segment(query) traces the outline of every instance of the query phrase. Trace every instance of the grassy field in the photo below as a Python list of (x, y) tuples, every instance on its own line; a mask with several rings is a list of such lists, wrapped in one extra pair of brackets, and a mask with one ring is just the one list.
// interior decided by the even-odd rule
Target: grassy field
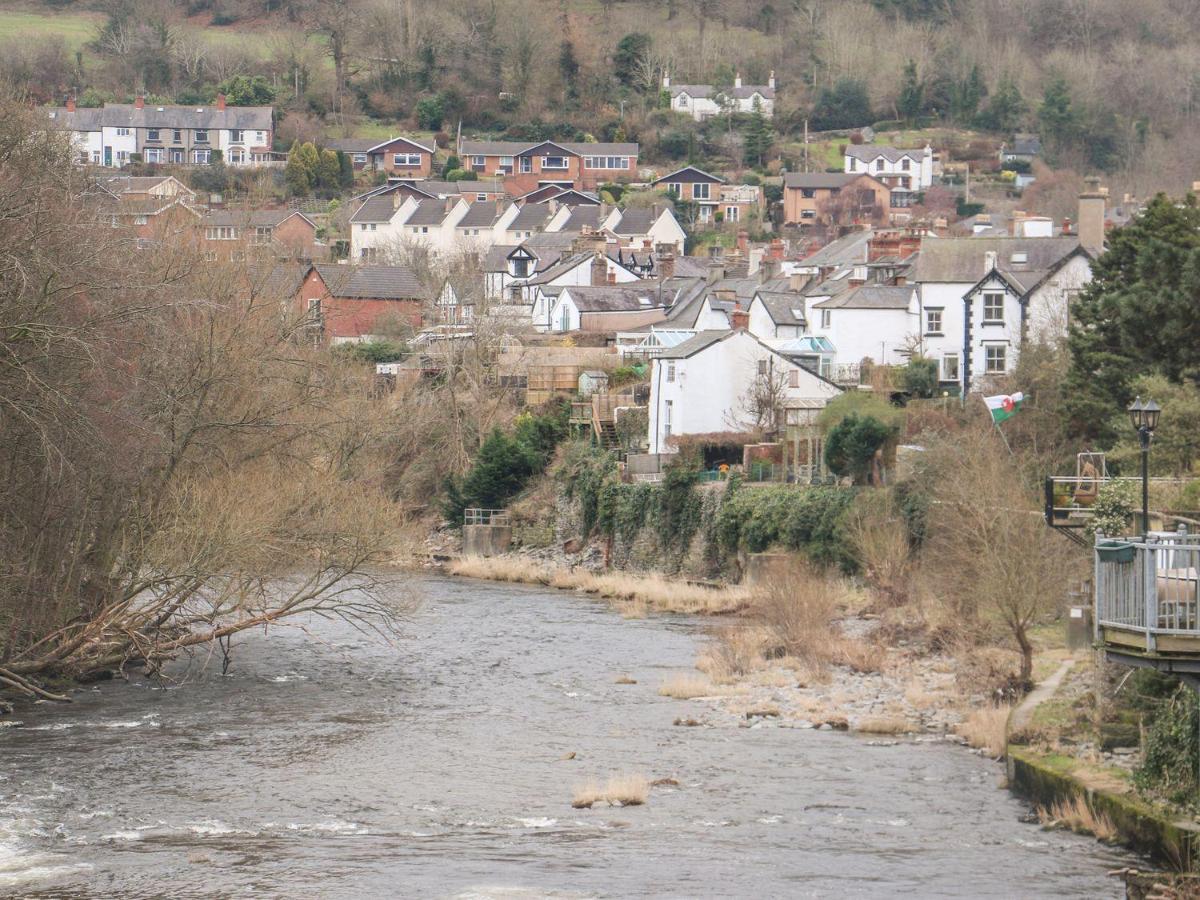
[(76, 12), (70, 13), (39, 13), (16, 10), (0, 10), (0, 40), (61, 37), (70, 51), (76, 51), (93, 38), (96, 30), (105, 18), (99, 13)]

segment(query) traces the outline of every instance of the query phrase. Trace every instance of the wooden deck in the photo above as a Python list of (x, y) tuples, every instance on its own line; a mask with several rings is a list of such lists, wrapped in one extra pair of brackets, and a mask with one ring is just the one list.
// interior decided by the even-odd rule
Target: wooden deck
[(1098, 535), (1094, 550), (1095, 570), (1095, 641), (1116, 662), (1178, 673), (1200, 673), (1200, 537), (1182, 532), (1154, 535), (1147, 539), (1106, 539)]

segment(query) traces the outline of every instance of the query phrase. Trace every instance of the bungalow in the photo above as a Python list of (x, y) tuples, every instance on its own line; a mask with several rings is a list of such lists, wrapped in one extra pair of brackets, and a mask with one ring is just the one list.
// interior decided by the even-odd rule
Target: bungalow
[(907, 216), (907, 207), (893, 207), (893, 203), (907, 204), (910, 194), (904, 191), (893, 192), (882, 181), (868, 174), (824, 173), (787, 173), (784, 178), (784, 224), (805, 227), (825, 227), (861, 224), (882, 224), (903, 212)]
[(369, 266), (314, 264), (308, 268), (296, 296), (296, 313), (305, 317), (305, 329), (316, 343), (337, 343), (367, 340), (398, 331), (415, 331), (421, 327), (424, 307), (431, 300), (430, 292), (413, 271), (405, 266)]
[(434, 150), (411, 139), (397, 136), (381, 141), (374, 139), (336, 139), (327, 141), (325, 145), (328, 149), (344, 152), (350, 159), (354, 168), (400, 175), (413, 178), (427, 178), (431, 173)]
[(636, 177), (639, 148), (636, 143), (563, 143), (548, 141), (533, 143), (505, 141), (463, 141), (459, 143), (459, 153), (465, 168), (484, 176), (495, 176), (503, 178), (507, 191), (515, 196), (524, 195), (541, 187), (552, 186), (590, 191), (607, 182), (632, 180)]
[(550, 330), (556, 332), (585, 331), (590, 332), (613, 333), (659, 322), (666, 318), (666, 296), (660, 281), (602, 285), (568, 286), (562, 288), (550, 311)]
[[(660, 351), (653, 361), (650, 382), (648, 436), (650, 453), (673, 453), (670, 440), (673, 436), (756, 430), (764, 418), (773, 419), (774, 431), (783, 431), (785, 425), (801, 424), (842, 391), (835, 384), (788, 358), (746, 330), (744, 320), (733, 330), (700, 331), (689, 339)], [(756, 410), (755, 392), (770, 394), (779, 404), (779, 409)]]

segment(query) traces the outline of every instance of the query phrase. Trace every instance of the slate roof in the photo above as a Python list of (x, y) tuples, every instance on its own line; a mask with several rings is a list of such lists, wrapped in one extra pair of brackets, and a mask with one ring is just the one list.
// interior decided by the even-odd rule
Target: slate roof
[[(119, 193), (146, 193), (164, 182), (171, 180), (172, 176), (114, 176), (101, 179), (102, 185), (108, 190)], [(195, 192), (181, 183), (178, 189), (178, 194), (194, 196)]]
[(347, 153), (366, 153), (380, 142), (376, 139), (358, 138), (328, 139), (324, 145), (326, 148)]
[(330, 264), (315, 264), (314, 268), (322, 278), (330, 297), (358, 299), (412, 299), (425, 300), (430, 298), (430, 292), (420, 281), (414, 272), (406, 266), (357, 266)]
[(744, 85), (741, 87), (734, 87), (720, 92), (739, 99), (749, 99), (758, 94), (765, 99), (774, 99), (775, 95), (775, 90), (767, 85)]
[[(713, 175), (694, 166), (689, 165), (656, 179), (652, 184), (657, 185), (661, 183), (681, 182), (686, 183), (710, 183), (725, 184), (726, 180), (718, 176)], [(691, 177), (683, 177), (686, 173), (690, 173)]]
[(362, 223), (371, 222), (376, 223), (390, 221), (397, 209), (390, 195), (369, 197), (352, 215), (350, 219), (351, 223)]
[(639, 145), (635, 143), (606, 143), (590, 142), (586, 143), (551, 141), (475, 141), (463, 140), (460, 147), (460, 156), (518, 156), (534, 148), (550, 143), (578, 156), (610, 155), (621, 156), (638, 156)]
[(737, 333), (730, 330), (704, 330), (672, 347), (662, 350), (658, 355), (658, 359), (682, 359), (687, 358)]
[(214, 226), (276, 226), (294, 215), (299, 215), (311, 224), (312, 220), (295, 209), (223, 209), (210, 211), (205, 217), (204, 224)]
[(547, 205), (536, 204), (527, 204), (521, 208), (517, 215), (508, 226), (509, 231), (532, 231), (542, 228), (552, 216), (552, 212)]
[(715, 91), (712, 85), (689, 84), (678, 84), (669, 86), (670, 95), (674, 98), (683, 93), (696, 98), (706, 98), (715, 93)]
[(674, 263), (674, 273), (676, 277), (706, 277), (708, 269), (708, 259), (692, 256), (676, 256)]
[(866, 229), (850, 233), (834, 241), (802, 260), (804, 266), (829, 266), (865, 263), (867, 259), (868, 243), (874, 234), (874, 229)]
[(666, 293), (660, 291), (660, 285), (655, 280), (614, 285), (586, 286), (566, 286), (565, 289), (580, 312), (630, 312), (666, 308)]
[(924, 159), (924, 148), (914, 149), (899, 149), (886, 145), (874, 145), (870, 144), (854, 145), (846, 146), (845, 155), (861, 160), (868, 161), (881, 157), (890, 162), (897, 162), (906, 156), (917, 161)]
[(839, 296), (814, 304), (814, 309), (878, 309), (907, 310), (914, 291), (914, 286), (862, 285)]
[(661, 214), (660, 210), (648, 208), (630, 208), (622, 211), (619, 220), (612, 229), (614, 233), (624, 236), (641, 235), (646, 234)]
[(272, 130), (273, 107), (228, 107), (222, 111), (214, 106), (187, 106), (147, 104), (139, 110), (134, 104), (106, 104), (102, 109), (76, 109), (72, 114), (63, 107), (47, 108), (46, 113), (57, 123), (76, 131), (97, 131), (104, 127), (115, 127), (213, 129)]
[[(912, 281), (975, 284), (986, 274), (985, 260), (988, 252), (996, 252), (996, 268), (1014, 277), (1029, 288), (1081, 246), (1076, 236), (1054, 238), (994, 237), (973, 237), (947, 238), (923, 242), (912, 276)], [(1020, 263), (1013, 260), (1013, 252), (1025, 254), (1026, 260)]]
[(478, 201), (471, 204), (465, 216), (457, 223), (457, 227), (463, 228), (474, 227), (490, 227), (498, 220), (500, 213), (500, 204), (494, 201)]
[(441, 199), (421, 200), (403, 224), (407, 226), (425, 226), (440, 225), (447, 216), (446, 202)]
[(787, 173), (784, 177), (784, 188), (815, 189), (839, 189), (857, 178), (862, 177), (862, 173)]
[(485, 255), (482, 265), (485, 272), (498, 272), (507, 271), (507, 259), (510, 253), (515, 249), (515, 245), (507, 245), (495, 244), (490, 247)]
[(762, 303), (775, 325), (794, 325), (803, 327), (806, 323), (804, 315), (804, 296), (796, 292), (783, 292), (760, 290), (754, 294)]
[(456, 183), (460, 194), (479, 193), (489, 193), (504, 194), (505, 190), (502, 182), (494, 179), (488, 179), (484, 180), (461, 180)]
[(572, 207), (568, 217), (559, 231), (564, 232), (580, 232), (584, 226), (594, 229), (598, 228), (600, 223), (599, 206), (593, 205)]

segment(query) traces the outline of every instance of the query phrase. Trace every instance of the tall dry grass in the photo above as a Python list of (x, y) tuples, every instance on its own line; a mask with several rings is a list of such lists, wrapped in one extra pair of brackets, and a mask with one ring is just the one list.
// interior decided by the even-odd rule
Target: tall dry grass
[(794, 658), (815, 669), (822, 669), (834, 659), (838, 637), (835, 633), (834, 620), (837, 613), (841, 590), (835, 581), (803, 564), (798, 563), (757, 592), (751, 611), (768, 636), (775, 654)]
[(666, 679), (659, 688), (658, 694), (671, 698), (687, 700), (699, 698), (716, 696), (724, 692), (704, 676), (687, 673), (674, 675)]
[(509, 582), (547, 585), (564, 590), (575, 590), (599, 596), (614, 603), (624, 616), (635, 618), (654, 612), (700, 615), (716, 615), (736, 613), (746, 608), (751, 598), (750, 591), (740, 587), (710, 587), (656, 574), (594, 573), (584, 570), (550, 566), (521, 556), (499, 556), (495, 557), (462, 557), (451, 562), (447, 570), (454, 575)]
[(1076, 795), (1072, 798), (1057, 801), (1049, 807), (1039, 807), (1037, 812), (1039, 820), (1046, 826), (1066, 827), (1077, 833), (1091, 834), (1101, 841), (1110, 842), (1116, 839), (1118, 835), (1117, 829), (1110, 817), (1105, 813), (1093, 809), (1082, 795)]
[(645, 776), (635, 773), (625, 773), (611, 776), (604, 785), (591, 781), (575, 789), (572, 802), (573, 808), (590, 808), (598, 803), (604, 802), (616, 806), (630, 806), (643, 805), (648, 798), (651, 783)]
[(992, 758), (999, 759), (1004, 756), (1006, 747), (1006, 729), (1011, 706), (1002, 704), (1001, 706), (990, 706), (972, 710), (963, 722), (958, 725), (957, 733), (966, 740), (969, 746), (982, 750)]

